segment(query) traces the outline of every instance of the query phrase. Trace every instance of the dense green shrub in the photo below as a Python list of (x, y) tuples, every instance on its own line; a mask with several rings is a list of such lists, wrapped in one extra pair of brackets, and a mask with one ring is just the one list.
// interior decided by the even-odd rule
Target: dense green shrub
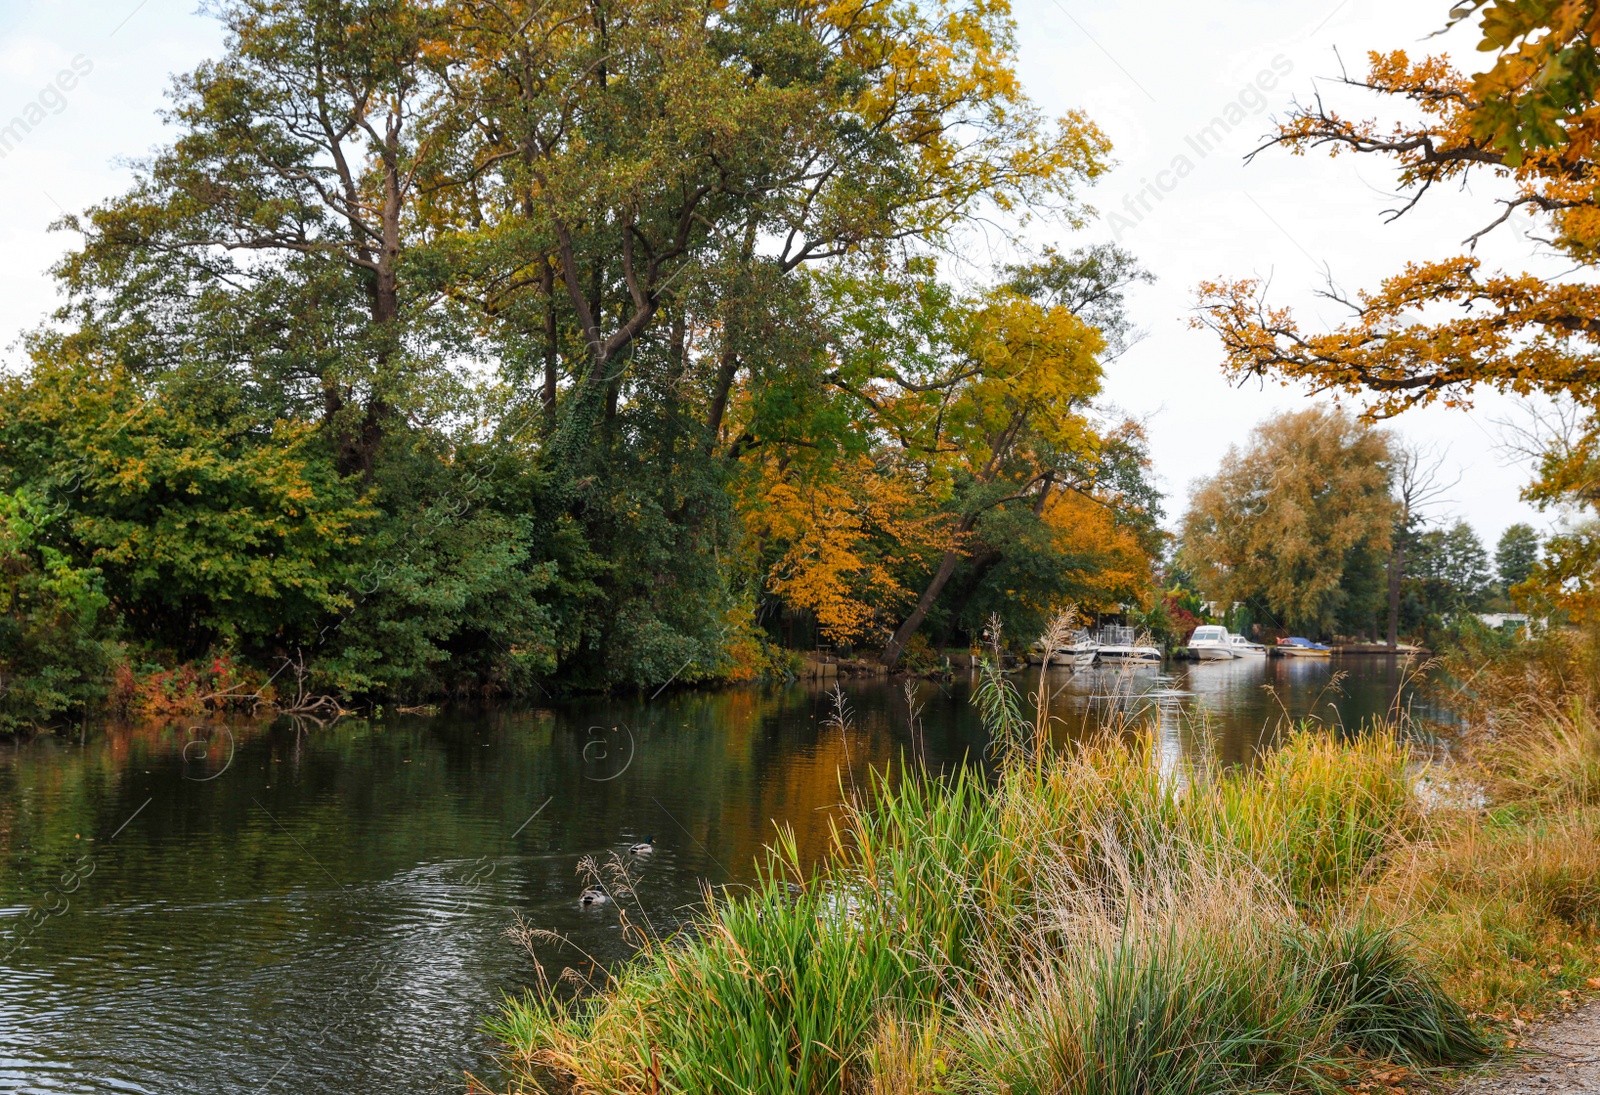
[(111, 616), (100, 573), (96, 569), (75, 567), (49, 539), (56, 518), (44, 505), (22, 492), (0, 493), (0, 733), (37, 727), (64, 713), (79, 709), (102, 695), (112, 652), (105, 639)]

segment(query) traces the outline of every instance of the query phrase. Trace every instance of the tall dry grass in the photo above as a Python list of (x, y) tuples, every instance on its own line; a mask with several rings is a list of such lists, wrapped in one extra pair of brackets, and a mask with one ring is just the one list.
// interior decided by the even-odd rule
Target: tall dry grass
[(1442, 774), (1443, 800), (1365, 895), (1386, 917), (1409, 924), (1417, 950), (1453, 995), (1478, 1012), (1506, 1019), (1526, 1018), (1600, 989), (1600, 723), (1594, 711), (1600, 691), (1600, 638), (1591, 632), (1553, 632), (1507, 650), (1479, 648), (1460, 651), (1446, 660), (1440, 686), (1444, 702), (1461, 713), (1454, 763)]

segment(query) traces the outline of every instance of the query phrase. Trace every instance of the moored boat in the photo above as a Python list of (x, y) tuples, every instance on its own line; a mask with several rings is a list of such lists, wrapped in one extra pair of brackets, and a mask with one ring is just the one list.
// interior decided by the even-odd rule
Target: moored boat
[(1230, 634), (1229, 643), (1237, 657), (1265, 657), (1268, 653), (1267, 647), (1260, 643), (1255, 642), (1242, 635)]
[(1231, 637), (1226, 627), (1215, 625), (1205, 625), (1196, 628), (1190, 637), (1187, 647), (1191, 655), (1200, 661), (1223, 660), (1232, 660), (1238, 656), (1230, 642)]
[(1160, 662), (1162, 654), (1158, 647), (1139, 642), (1133, 628), (1120, 625), (1109, 625), (1101, 629), (1098, 645), (1098, 660), (1111, 662), (1146, 661)]
[(1302, 637), (1289, 637), (1278, 640), (1275, 650), (1279, 655), (1297, 657), (1314, 657), (1323, 658), (1330, 657), (1332, 652), (1330, 647), (1319, 643), (1315, 643)]
[[(1071, 633), (1066, 642), (1058, 645), (1050, 655), (1049, 662), (1051, 667), (1071, 666), (1080, 667), (1090, 664), (1095, 660), (1099, 647), (1086, 629), (1080, 629)], [(1029, 664), (1039, 665), (1044, 663), (1045, 659), (1043, 644), (1036, 641), (1028, 657)]]

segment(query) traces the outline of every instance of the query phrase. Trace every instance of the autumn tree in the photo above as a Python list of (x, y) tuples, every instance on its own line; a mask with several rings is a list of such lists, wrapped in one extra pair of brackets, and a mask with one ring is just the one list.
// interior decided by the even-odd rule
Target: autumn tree
[(1125, 515), (1154, 524), (1155, 507), (1147, 489), (1140, 446), (1103, 428), (1090, 409), (1100, 391), (1107, 334), (1119, 339), (1122, 293), (1140, 273), (1130, 260), (1107, 262), (1109, 254), (1049, 254), (1039, 264), (1010, 268), (1006, 282), (974, 304), (948, 344), (960, 382), (937, 396), (933, 430), (919, 442), (931, 467), (949, 484), (953, 518), (944, 544), (918, 598), (882, 651), (885, 663), (893, 666), (965, 559), (984, 569), (1000, 561), (1004, 552), (973, 550), (985, 541), (979, 525), (996, 523), (996, 512), (1022, 507), (1038, 517), (1048, 510), (1058, 492), (1074, 491), (1111, 506), (1122, 504)]
[[(1106, 341), (1126, 338), (1121, 294), (1141, 273), (1127, 254), (1103, 246), (1065, 254), (1049, 251), (1037, 262), (1004, 268), (1000, 286), (962, 297), (915, 263), (897, 276), (869, 268), (839, 270), (818, 278), (827, 306), (826, 385), (820, 397), (811, 445), (772, 446), (759, 477), (747, 477), (741, 507), (762, 551), (772, 554), (770, 591), (790, 607), (813, 610), (831, 639), (858, 642), (869, 632), (890, 657), (933, 613), (942, 632), (997, 611), (1018, 626), (1032, 627), (1055, 602), (1070, 600), (1107, 607), (1140, 600), (1149, 587), (1149, 561), (1157, 552), (1159, 501), (1149, 482), (1142, 432), (1135, 426), (1103, 422), (1093, 408)], [(740, 384), (729, 407), (733, 422), (749, 422), (764, 402), (789, 399), (783, 379), (774, 377), (760, 385)], [(871, 467), (874, 479), (862, 481), (855, 470)], [(818, 508), (829, 497), (839, 512)]]
[(823, 638), (839, 646), (857, 646), (880, 636), (893, 626), (910, 597), (900, 580), (909, 556), (937, 534), (945, 516), (927, 504), (910, 469), (896, 465), (892, 451), (851, 456), (824, 475), (802, 475), (774, 460), (764, 464), (743, 513), (752, 538), (767, 546), (773, 558), (766, 568), (765, 586), (769, 594), (787, 608), (811, 613)]
[[(1398, 113), (1391, 121), (1356, 118), (1317, 99), (1295, 106), (1269, 143), (1300, 154), (1315, 148), (1389, 159), (1408, 198), (1390, 216), (1402, 216), (1437, 186), (1492, 182), (1500, 192), (1498, 211), (1473, 227), (1459, 256), (1411, 263), (1373, 289), (1351, 295), (1330, 286), (1325, 293), (1352, 317), (1342, 326), (1323, 332), (1304, 329), (1289, 310), (1271, 303), (1255, 280), (1211, 281), (1201, 287), (1202, 320), (1221, 336), (1232, 376), (1269, 376), (1361, 397), (1369, 417), (1384, 417), (1436, 401), (1463, 407), (1477, 388), (1566, 400), (1586, 410), (1579, 430), (1545, 457), (1525, 497), (1541, 505), (1570, 503), (1593, 508), (1600, 498), (1594, 471), (1600, 451), (1600, 285), (1581, 276), (1550, 280), (1529, 274), (1486, 269), (1474, 251), (1477, 241), (1521, 212), (1545, 224), (1547, 245), (1581, 272), (1591, 271), (1600, 255), (1600, 201), (1593, 186), (1600, 105), (1596, 100), (1596, 4), (1529, 4), (1514, 0), (1471, 0), (1453, 10), (1452, 19), (1480, 18), (1481, 50), (1495, 55), (1489, 70), (1471, 76), (1440, 55), (1414, 59), (1403, 52), (1371, 53), (1366, 77), (1344, 79), (1345, 87), (1374, 94)], [(1594, 594), (1600, 543), (1584, 525), (1553, 546), (1541, 571), (1546, 586), (1580, 610)]]
[(1390, 439), (1335, 407), (1285, 413), (1257, 427), (1246, 450), (1230, 449), (1218, 473), (1197, 483), (1182, 524), (1180, 561), (1209, 599), (1225, 603), (1246, 602), (1267, 609), (1283, 627), (1318, 632), (1369, 619), (1381, 596), (1375, 582), (1352, 597), (1354, 581), (1374, 570), (1389, 547), (1396, 505), (1390, 494)]
[[(714, 559), (734, 551), (727, 485), (740, 494), (778, 467), (796, 491), (789, 503), (837, 494), (825, 477), (851, 474), (865, 438), (895, 437), (963, 376), (909, 335), (864, 347), (838, 299), (840, 282), (863, 312), (895, 314), (904, 281), (926, 282), (930, 254), (976, 216), (999, 212), (1010, 221), (1047, 213), (1078, 222), (1077, 190), (1104, 170), (1107, 141), (1081, 113), (1049, 123), (1023, 95), (1013, 73), (1014, 29), (1005, 10), (984, 4), (745, 4), (713, 9), (673, 0), (570, 0), (561, 4), (454, 5), (449, 16), (457, 35), (436, 117), (442, 134), (430, 162), (427, 224), (463, 263), (452, 301), (480, 317), (487, 342), (522, 369), (509, 375), (544, 422), (540, 452), (599, 551), (616, 560), (613, 621), (641, 607), (680, 663), (715, 641), (721, 615), (701, 608), (744, 596)], [(856, 568), (805, 570), (846, 542), (836, 537), (764, 570), (785, 592), (821, 596), (842, 612), (841, 585), (803, 581), (829, 573), (849, 586)], [(601, 644), (614, 650), (639, 628), (631, 625)], [(876, 453), (878, 466), (902, 466), (901, 457)]]
[(587, 446), (595, 423), (613, 418), (622, 402), (676, 387), (675, 403), (691, 393), (702, 445), (744, 451), (762, 436), (722, 438), (736, 383), (767, 363), (769, 327), (791, 324), (805, 300), (804, 268), (895, 244), (932, 243), (986, 209), (1075, 212), (1075, 190), (1103, 170), (1108, 144), (1080, 113), (1050, 126), (1020, 92), (1012, 69), (1013, 31), (1003, 8), (956, 3), (924, 8), (902, 3), (778, 4), (760, 0), (717, 9), (676, 0), (564, 0), (560, 3), (462, 4), (449, 9), (457, 36), (438, 116), (442, 139), (434, 149), (430, 215), (478, 265), (462, 289), (489, 313), (541, 347), (540, 402), (550, 417), (562, 401), (563, 444)]

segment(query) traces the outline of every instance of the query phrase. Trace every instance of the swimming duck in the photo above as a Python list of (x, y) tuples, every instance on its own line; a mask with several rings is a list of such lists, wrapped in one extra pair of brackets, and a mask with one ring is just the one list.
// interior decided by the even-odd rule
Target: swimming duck
[(629, 850), (632, 855), (640, 855), (653, 853), (654, 836), (647, 836), (645, 841), (633, 845)]
[(581, 905), (586, 906), (597, 905), (607, 903), (609, 899), (605, 892), (597, 888), (585, 889), (581, 895), (580, 900)]

